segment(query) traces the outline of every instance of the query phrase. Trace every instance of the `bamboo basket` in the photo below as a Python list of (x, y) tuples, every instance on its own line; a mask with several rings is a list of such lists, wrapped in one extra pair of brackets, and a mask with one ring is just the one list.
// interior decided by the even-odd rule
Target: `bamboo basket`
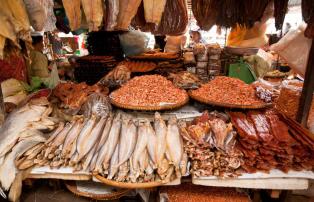
[(217, 102), (213, 101), (210, 101), (198, 96), (193, 95), (193, 94), (190, 90), (189, 92), (189, 96), (193, 99), (202, 103), (210, 105), (222, 107), (229, 108), (246, 109), (261, 109), (269, 107), (273, 106), (272, 105), (271, 103), (264, 103), (264, 102), (260, 104), (250, 105), (238, 105), (226, 103)]
[(65, 185), (69, 191), (70, 191), (76, 195), (91, 198), (97, 200), (113, 200), (118, 199), (126, 195), (130, 190), (128, 189), (122, 189), (115, 192), (110, 193), (106, 194), (95, 194), (88, 192), (83, 192), (78, 190), (77, 187), (76, 182), (74, 181), (65, 181)]

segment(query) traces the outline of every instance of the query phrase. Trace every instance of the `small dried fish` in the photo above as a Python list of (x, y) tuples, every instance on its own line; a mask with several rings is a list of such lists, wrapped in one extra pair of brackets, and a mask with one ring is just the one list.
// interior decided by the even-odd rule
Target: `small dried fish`
[(112, 126), (113, 116), (111, 113), (106, 121), (106, 124), (103, 131), (99, 142), (97, 148), (97, 152), (99, 152), (101, 148), (102, 148), (106, 141), (110, 132), (111, 126)]
[(157, 157), (157, 164), (158, 166), (162, 164), (166, 150), (166, 144), (167, 128), (166, 124), (159, 113), (157, 112), (156, 111), (155, 116), (154, 127), (157, 139), (156, 153)]
[(67, 135), (62, 146), (62, 149), (61, 156), (64, 157), (70, 152), (71, 148), (70, 146), (71, 146), (79, 134), (82, 129), (83, 125), (83, 119), (79, 119), (75, 120), (75, 123)]
[(130, 169), (129, 167), (129, 163), (127, 160), (126, 162), (122, 164), (119, 168), (118, 176), (117, 176), (116, 180), (122, 182), (123, 182), (127, 179), (127, 175)]
[(155, 132), (152, 127), (150, 123), (148, 124), (147, 125), (147, 132), (148, 140), (149, 140), (147, 144), (147, 148), (149, 156), (153, 163), (153, 165), (152, 165), (154, 169), (157, 167), (157, 138)]

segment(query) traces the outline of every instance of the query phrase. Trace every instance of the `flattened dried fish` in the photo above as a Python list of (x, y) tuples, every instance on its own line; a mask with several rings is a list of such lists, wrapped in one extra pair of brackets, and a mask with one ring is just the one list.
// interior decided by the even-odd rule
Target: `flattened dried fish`
[(104, 170), (107, 170), (109, 167), (109, 162), (116, 146), (118, 144), (120, 132), (121, 130), (122, 121), (121, 120), (121, 113), (117, 113), (113, 121), (113, 123), (107, 140), (104, 146), (104, 147), (108, 148), (103, 158), (103, 163), (102, 163)]
[(157, 139), (156, 153), (157, 157), (157, 164), (158, 166), (162, 164), (162, 161), (164, 157), (166, 150), (166, 145), (167, 127), (164, 121), (158, 112), (155, 113), (155, 118), (154, 127)]
[(168, 123), (167, 134), (167, 139), (166, 137), (167, 143), (167, 148), (169, 152), (171, 160), (171, 163), (175, 166), (175, 170), (177, 175), (177, 177), (180, 177), (181, 176), (180, 169), (180, 163), (182, 158), (183, 152), (183, 143), (180, 135), (179, 130), (177, 123), (177, 119), (175, 117), (171, 117)]
[(132, 120), (128, 117), (123, 117), (121, 133), (120, 138), (120, 144), (122, 145), (124, 145), (119, 148), (119, 161), (118, 166), (119, 166), (126, 162), (131, 156), (133, 152), (136, 145), (137, 139), (137, 128)]
[(119, 155), (119, 144), (117, 144), (117, 145), (110, 161), (110, 163), (109, 174), (107, 178), (109, 179), (113, 179), (113, 178), (116, 174), (118, 171), (119, 165), (118, 167)]

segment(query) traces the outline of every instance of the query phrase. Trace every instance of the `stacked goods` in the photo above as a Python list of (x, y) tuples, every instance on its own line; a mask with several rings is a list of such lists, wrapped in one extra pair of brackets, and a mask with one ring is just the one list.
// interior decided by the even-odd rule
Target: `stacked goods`
[(101, 77), (107, 73), (115, 67), (118, 63), (118, 61), (113, 57), (115, 56), (97, 56), (87, 55), (89, 56), (84, 56), (77, 59), (76, 62), (76, 66), (74, 70), (74, 74), (76, 81), (81, 82), (86, 82), (90, 85), (94, 84), (101, 79)]
[(210, 45), (207, 47), (208, 51), (209, 58), (208, 63), (208, 74), (211, 76), (216, 76), (220, 74), (222, 70), (221, 69), (221, 62), (220, 57), (222, 50), (218, 44), (213, 44), (215, 45)]
[(194, 185), (187, 183), (185, 183), (178, 186), (172, 186), (162, 187), (160, 190), (160, 197), (166, 197), (164, 201), (175, 202), (249, 202), (250, 200), (246, 194), (237, 192), (234, 188), (209, 187)]
[(124, 61), (120, 63), (119, 64), (119, 65), (123, 65), (127, 67), (131, 72), (146, 72), (154, 70), (157, 66), (156, 63), (152, 62), (142, 61)]
[(106, 95), (107, 95), (109, 90), (98, 85), (89, 86), (85, 83), (80, 83), (76, 84), (71, 82), (66, 82), (68, 83), (59, 83), (53, 91), (53, 95), (61, 101), (61, 107), (64, 108), (76, 109), (80, 109), (83, 104), (85, 103), (88, 98), (88, 96), (94, 93), (100, 93)]
[(268, 172), (272, 169), (276, 168), (286, 172), (291, 169), (298, 170), (312, 170), (314, 165), (313, 161), (314, 153), (314, 142), (307, 139), (306, 144), (298, 139), (303, 139), (301, 134), (293, 133), (286, 123), (284, 123), (278, 114), (275, 111), (269, 110), (264, 112), (260, 111), (249, 111), (247, 115), (241, 112), (229, 112), (233, 124), (237, 130), (239, 135), (237, 147), (244, 155), (244, 163), (242, 167), (245, 172), (253, 173), (259, 170)]
[(224, 114), (215, 112), (209, 113), (205, 112), (202, 116), (196, 119), (191, 124), (181, 124), (180, 128), (181, 134), (184, 140), (184, 148), (189, 157), (192, 161), (192, 167), (191, 172), (194, 177), (207, 176), (232, 177), (239, 175), (237, 171), (240, 167), (242, 163), (242, 153), (234, 149), (235, 145), (236, 132), (233, 130), (232, 125), (228, 120), (227, 114)]
[[(284, 81), (281, 89), (280, 94), (275, 106), (280, 111), (286, 115), (296, 120), (296, 116), (298, 111), (299, 103), (303, 85), (303, 82), (297, 81)], [(314, 98), (312, 101), (308, 122), (308, 126), (311, 128), (314, 127), (313, 122), (314, 124)]]
[(194, 98), (203, 102), (231, 105), (247, 106), (254, 105), (263, 105), (264, 102), (257, 98), (254, 87), (245, 83), (242, 81), (236, 78), (227, 77), (223, 76), (217, 76), (212, 80), (205, 84), (200, 87), (199, 89), (191, 91), (191, 96)]
[(171, 81), (168, 80), (164, 77), (157, 75), (149, 75), (143, 76), (135, 77), (129, 81), (119, 89), (115, 91), (110, 94), (110, 98), (113, 104), (121, 107), (128, 108), (135, 108), (139, 109), (143, 108), (152, 108), (177, 107), (184, 104), (188, 101), (188, 96), (186, 92), (174, 86)]
[(153, 126), (147, 119), (141, 120), (137, 126), (135, 119), (128, 115), (118, 112), (115, 116), (111, 114), (108, 117), (104, 116), (100, 118), (93, 116), (89, 119), (85, 119), (81, 117), (77, 117), (71, 122), (67, 124), (60, 123), (58, 127), (46, 142), (36, 145), (22, 155), (16, 162), (19, 169), (25, 169), (31, 166), (36, 165), (43, 166), (47, 165), (53, 168), (66, 167), (73, 167), (75, 171), (85, 171), (103, 175), (108, 179), (123, 182), (142, 182), (161, 181), (165, 183), (180, 177), (186, 173), (187, 159), (183, 149), (182, 141), (180, 136), (176, 118), (170, 118), (167, 125), (158, 113), (155, 114), (155, 120)]

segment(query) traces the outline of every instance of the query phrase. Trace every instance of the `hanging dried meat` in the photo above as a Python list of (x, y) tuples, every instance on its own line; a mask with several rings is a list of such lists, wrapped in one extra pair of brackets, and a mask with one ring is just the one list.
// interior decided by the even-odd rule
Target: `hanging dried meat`
[(104, 20), (104, 27), (106, 31), (111, 31), (115, 30), (115, 28), (117, 24), (117, 20), (119, 12), (119, 1), (117, 0), (107, 0), (103, 2), (105, 2), (106, 10), (106, 20)]
[(275, 22), (275, 26), (277, 30), (281, 30), (283, 25), (286, 13), (288, 9), (288, 1), (290, 0), (274, 0), (274, 12)]
[(89, 29), (89, 31), (98, 31), (100, 26), (101, 26), (103, 18), (103, 9), (102, 0), (83, 0), (81, 1), (83, 8), (84, 12), (86, 17)]
[(145, 19), (147, 23), (154, 23), (158, 25), (160, 23), (162, 16), (163, 13), (165, 8), (166, 2), (168, 0), (143, 0), (145, 15)]
[(76, 30), (80, 28), (81, 24), (81, 0), (62, 0), (63, 4), (67, 17), (68, 18), (71, 30)]
[(119, 11), (117, 25), (117, 29), (126, 30), (127, 30), (129, 25), (130, 25), (132, 18), (136, 15), (139, 5), (140, 7), (141, 0), (119, 0)]
[(157, 29), (156, 29), (151, 32), (155, 35), (179, 35), (184, 33), (186, 29), (188, 22), (188, 16), (186, 2), (185, 0), (168, 0), (166, 4), (163, 16), (162, 17), (161, 21)]
[(250, 26), (253, 26), (254, 23), (260, 19), (261, 19), (267, 6), (269, 4), (270, 0), (257, 0), (253, 1), (245, 1), (245, 8), (246, 24)]
[(43, 2), (44, 1), (38, 0), (24, 0), (25, 5), (26, 7), (30, 22), (35, 31), (41, 31), (44, 29), (45, 21), (47, 20), (47, 16)]
[(206, 0), (193, 0), (192, 3), (192, 8), (193, 14), (195, 18), (197, 21), (197, 25), (203, 30), (208, 30), (216, 23), (217, 13), (217, 1), (211, 0), (210, 1)]
[(302, 13), (304, 21), (308, 24), (307, 27), (305, 31), (305, 36), (310, 38), (314, 38), (314, 1), (312, 0), (302, 0)]

